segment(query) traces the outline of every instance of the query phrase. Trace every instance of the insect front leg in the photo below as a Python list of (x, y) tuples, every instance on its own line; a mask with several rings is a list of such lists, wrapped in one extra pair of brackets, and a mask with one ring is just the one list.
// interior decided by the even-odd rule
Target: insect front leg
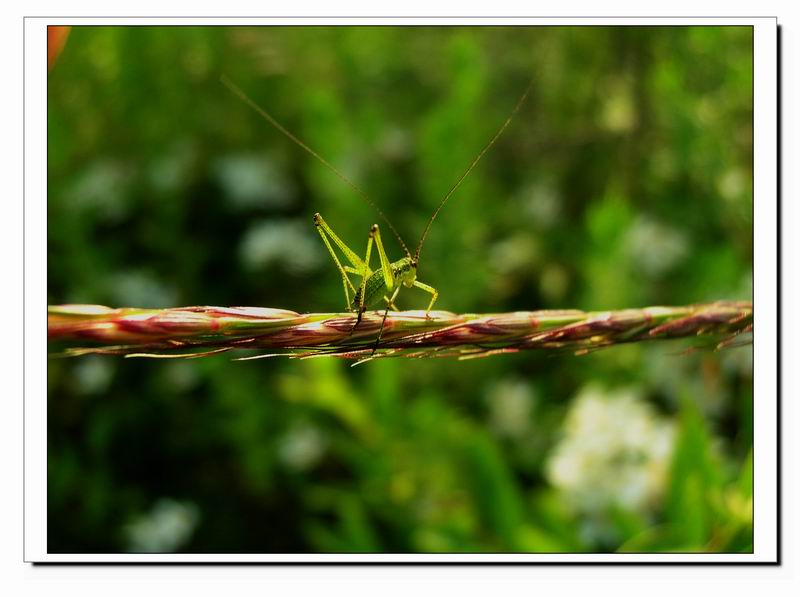
[(383, 299), (387, 304), (387, 306), (393, 310), (398, 310), (395, 304), (394, 303), (394, 296), (395, 298), (398, 290), (399, 292), (399, 287), (398, 287), (393, 296), (393, 298), (387, 297), (389, 296), (384, 295)]
[(346, 272), (345, 267), (342, 266), (332, 248), (325, 235), (319, 227), (318, 230), (329, 252), (341, 274), (346, 303), (346, 309), (350, 311), (351, 307), (350, 290), (355, 294), (355, 289)]
[(438, 291), (434, 288), (430, 286), (416, 280), (413, 283), (413, 287), (414, 286), (432, 294), (432, 298), (425, 312), (426, 318), (429, 318), (429, 313), (438, 297)]
[[(343, 288), (346, 299), (346, 310), (351, 310), (351, 305), (350, 290), (354, 296), (356, 292), (355, 288), (347, 275), (348, 272), (361, 274), (365, 264), (338, 238), (319, 214), (315, 214), (314, 218), (315, 226), (338, 269), (342, 277)], [(330, 236), (343, 252), (348, 259), (355, 267), (342, 266), (327, 237)]]

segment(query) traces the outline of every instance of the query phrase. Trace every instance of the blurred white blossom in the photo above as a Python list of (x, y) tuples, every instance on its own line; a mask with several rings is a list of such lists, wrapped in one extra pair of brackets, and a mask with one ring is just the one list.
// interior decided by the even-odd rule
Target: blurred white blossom
[(740, 169), (729, 169), (717, 179), (717, 188), (721, 196), (728, 202), (734, 202), (737, 200), (747, 198), (746, 194), (750, 191), (750, 186), (747, 174)]
[(665, 273), (675, 266), (689, 254), (689, 244), (684, 234), (678, 230), (646, 217), (638, 217), (628, 233), (625, 246), (629, 257), (644, 273), (653, 276), (657, 276)]
[(539, 181), (523, 188), (519, 199), (522, 204), (522, 210), (533, 222), (536, 227), (544, 229), (552, 226), (559, 221), (562, 200), (554, 185), (548, 182)]
[(108, 222), (119, 222), (126, 216), (129, 208), (129, 194), (131, 182), (134, 178), (134, 173), (130, 166), (119, 160), (109, 159), (104, 159), (93, 162), (79, 173), (72, 184), (65, 193), (64, 201), (74, 207), (76, 211), (83, 211), (95, 213), (101, 219)]
[(216, 177), (225, 192), (225, 196), (234, 206), (242, 208), (259, 207), (284, 207), (291, 204), (295, 194), (294, 186), (278, 163), (268, 156), (259, 154), (227, 155), (217, 160), (214, 168)]
[(606, 392), (593, 384), (583, 389), (574, 401), (564, 423), (564, 436), (546, 462), (546, 474), (551, 483), (567, 495), (576, 507), (587, 512), (598, 512), (612, 505), (631, 510), (645, 511), (660, 499), (664, 491), (674, 442), (675, 430), (672, 422), (658, 415), (650, 405), (642, 401), (633, 391), (621, 390)]
[(187, 543), (195, 529), (199, 519), (199, 513), (196, 505), (190, 502), (180, 502), (167, 498), (163, 498), (156, 502), (151, 511), (140, 516), (124, 528), (124, 533), (128, 551), (137, 552), (154, 553), (173, 552)]
[(124, 305), (132, 305), (137, 307), (156, 308), (174, 307), (178, 303), (178, 296), (175, 289), (165, 284), (163, 280), (144, 271), (138, 270), (124, 270), (109, 277), (109, 286), (113, 304)]
[(277, 221), (263, 221), (255, 224), (246, 231), (239, 246), (239, 255), (247, 269), (256, 270), (273, 263), (280, 263), (293, 273), (302, 274), (315, 269), (321, 264), (323, 257), (321, 244), (316, 236), (313, 225), (310, 220), (306, 223), (292, 220), (279, 220)]
[(381, 158), (387, 161), (401, 161), (409, 158), (413, 150), (412, 139), (407, 129), (397, 126), (388, 126), (382, 133), (379, 139), (376, 149)]
[(323, 456), (326, 445), (325, 439), (317, 427), (306, 424), (291, 429), (280, 441), (278, 449), (279, 458), (287, 467), (297, 470), (306, 470), (314, 466)]
[(510, 236), (494, 244), (489, 251), (488, 260), (493, 270), (505, 274), (521, 271), (527, 271), (533, 269), (539, 260), (540, 254), (539, 244), (534, 237), (526, 233), (519, 233)]
[(98, 356), (87, 356), (82, 359), (75, 366), (74, 373), (76, 380), (76, 388), (80, 393), (88, 395), (98, 395), (104, 393), (109, 387), (114, 375), (114, 362), (110, 359), (105, 358)]

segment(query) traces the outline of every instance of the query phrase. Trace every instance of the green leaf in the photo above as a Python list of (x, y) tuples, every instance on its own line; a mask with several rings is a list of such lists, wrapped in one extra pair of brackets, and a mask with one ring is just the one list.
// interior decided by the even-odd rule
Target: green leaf
[(470, 479), (473, 499), (476, 504), (483, 523), (493, 534), (503, 542), (505, 548), (513, 550), (520, 548), (519, 534), (523, 523), (523, 510), (521, 496), (506, 462), (496, 445), (490, 439), (488, 435), (482, 432), (476, 432), (474, 439), (466, 446), (467, 471), (471, 475)]
[(703, 418), (691, 397), (684, 396), (682, 400), (681, 422), (673, 459), (666, 506), (668, 517), (676, 533), (676, 537), (688, 544), (702, 546), (710, 540), (715, 515), (714, 508), (715, 498), (721, 493), (721, 478), (711, 450), (709, 431)]

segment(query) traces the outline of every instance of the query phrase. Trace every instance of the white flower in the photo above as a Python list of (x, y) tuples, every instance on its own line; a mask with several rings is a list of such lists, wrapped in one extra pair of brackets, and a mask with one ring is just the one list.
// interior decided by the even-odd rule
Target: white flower
[(282, 208), (292, 204), (295, 194), (295, 190), (280, 164), (268, 155), (254, 154), (240, 154), (238, 155), (228, 155), (218, 159), (215, 165), (215, 174), (225, 192), (225, 197), (236, 207), (245, 209), (252, 208)]
[(293, 273), (300, 274), (313, 270), (323, 262), (322, 248), (318, 238), (314, 238), (315, 234), (313, 225), (295, 220), (265, 220), (253, 224), (244, 234), (239, 246), (239, 257), (249, 270), (258, 270), (274, 263), (280, 263)]
[(629, 257), (638, 268), (647, 275), (656, 277), (668, 272), (682, 261), (689, 253), (689, 244), (684, 234), (680, 231), (655, 220), (645, 217), (639, 217), (632, 225), (627, 235), (625, 246)]
[(556, 447), (546, 463), (546, 473), (551, 483), (565, 493), (579, 509), (591, 512), (615, 506), (642, 511), (646, 510), (659, 500), (664, 491), (674, 440), (674, 425), (656, 413), (650, 405), (640, 400), (634, 392), (624, 390), (606, 393), (596, 386), (588, 386), (582, 390), (570, 409), (564, 424), (564, 437)]
[(179, 502), (166, 498), (158, 500), (149, 513), (144, 514), (125, 527), (124, 532), (126, 537), (128, 550), (132, 552), (173, 552), (187, 542), (191, 536), (199, 519), (198, 507), (189, 502)]
[(74, 373), (78, 392), (88, 395), (101, 395), (108, 389), (113, 379), (115, 366), (113, 362), (98, 356), (84, 358), (75, 366)]
[(306, 470), (312, 468), (324, 455), (326, 444), (325, 438), (317, 428), (307, 424), (303, 424), (292, 429), (281, 439), (278, 450), (279, 459), (288, 467), (296, 470)]

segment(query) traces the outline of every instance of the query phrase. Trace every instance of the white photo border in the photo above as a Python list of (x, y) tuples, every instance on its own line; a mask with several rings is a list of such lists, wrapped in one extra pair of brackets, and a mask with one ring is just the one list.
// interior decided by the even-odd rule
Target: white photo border
[[(488, 563), (532, 564), (545, 563), (776, 564), (780, 563), (780, 439), (778, 365), (779, 354), (778, 249), (778, 30), (776, 18), (427, 18), (196, 18), (28, 17), (24, 19), (24, 321), (24, 561), (37, 563), (102, 562), (133, 563), (404, 563), (416, 564), (457, 563), (471, 564)], [(753, 144), (754, 166), (754, 269), (753, 273), (754, 335), (754, 552), (745, 554), (579, 554), (500, 553), (496, 554), (222, 554), (51, 554), (47, 552), (47, 439), (46, 428), (47, 390), (47, 340), (45, 311), (47, 300), (47, 96), (47, 26), (52, 25), (230, 25), (321, 25), (478, 25), (482, 24), (518, 26), (545, 25), (615, 25), (638, 26), (736, 25), (753, 27), (754, 103)]]

